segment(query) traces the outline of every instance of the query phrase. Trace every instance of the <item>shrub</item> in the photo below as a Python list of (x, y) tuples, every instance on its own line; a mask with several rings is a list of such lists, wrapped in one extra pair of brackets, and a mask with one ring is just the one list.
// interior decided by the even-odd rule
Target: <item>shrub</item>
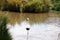
[(12, 40), (12, 39), (9, 33), (6, 25), (7, 25), (7, 16), (0, 16), (0, 40)]
[(60, 11), (60, 3), (56, 3), (58, 4), (54, 4), (54, 7), (53, 5), (52, 10)]
[[(50, 0), (28, 0), (26, 3), (24, 0), (24, 3), (21, 1), (23, 0), (17, 0), (19, 1), (13, 0), (9, 0), (6, 2), (8, 3), (3, 5), (5, 5), (3, 9), (4, 10), (14, 11), (17, 12), (15, 11), (20, 12), (22, 7), (24, 13), (25, 12), (31, 12), (36, 13), (45, 12), (49, 12), (50, 8), (50, 3), (51, 5)], [(17, 7), (16, 5), (17, 3)], [(21, 4), (25, 4), (23, 5)]]
[(8, 3), (6, 4), (5, 5), (3, 9), (3, 11), (11, 11), (16, 12), (20, 12), (20, 8), (18, 4), (16, 7), (16, 4), (12, 4), (14, 5)]
[(48, 12), (50, 10), (49, 6), (50, 7), (48, 4), (44, 4), (44, 2), (41, 3), (40, 1), (31, 1), (33, 2), (29, 2), (24, 6), (23, 11), (24, 12), (31, 12), (38, 13), (42, 12), (40, 13), (44, 12)]
[(52, 10), (60, 11), (60, 0), (52, 0), (52, 5), (53, 3)]

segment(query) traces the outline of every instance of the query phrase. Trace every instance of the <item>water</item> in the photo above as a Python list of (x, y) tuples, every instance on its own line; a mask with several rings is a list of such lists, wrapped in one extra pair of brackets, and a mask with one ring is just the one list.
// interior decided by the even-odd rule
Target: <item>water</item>
[[(37, 13), (38, 14), (32, 13), (34, 14), (30, 13), (25, 13), (19, 14), (21, 13), (8, 12), (9, 24), (8, 22), (7, 26), (9, 29), (10, 34), (11, 33), (13, 40), (26, 40), (27, 36), (26, 38), (27, 34), (26, 27), (29, 26), (30, 26), (29, 36), (29, 40), (60, 40), (60, 13), (59, 15), (60, 12), (48, 13), (39, 14)], [(30, 19), (28, 23), (26, 20), (26, 18), (29, 18)], [(2, 12), (4, 14), (7, 12)], [(57, 15), (57, 13), (58, 13), (58, 14)]]
[[(57, 26), (57, 25), (49, 23), (48, 25), (47, 23), (41, 23), (41, 24), (33, 24), (33, 25), (30, 25), (31, 27), (30, 27), (30, 31), (29, 31), (29, 40), (57, 40), (57, 39), (60, 40), (60, 37), (58, 37), (60, 32), (60, 27)], [(17, 23), (14, 25), (14, 27), (12, 27), (10, 26), (11, 27), (9, 31), (10, 31), (11, 34), (13, 38), (13, 40), (26, 40), (27, 36), (26, 26), (28, 26), (26, 22), (21, 23), (19, 26)], [(9, 25), (8, 26), (9, 26)]]

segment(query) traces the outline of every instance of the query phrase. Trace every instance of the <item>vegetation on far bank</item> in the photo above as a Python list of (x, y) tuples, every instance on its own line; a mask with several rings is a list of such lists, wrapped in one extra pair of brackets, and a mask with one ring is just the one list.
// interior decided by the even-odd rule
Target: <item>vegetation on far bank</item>
[(0, 10), (6, 11), (10, 11), (21, 12), (22, 10), (22, 12), (35, 13), (43, 13), (44, 12), (45, 13), (50, 11), (48, 10), (52, 10), (50, 9), (60, 11), (60, 0), (0, 0), (1, 4), (0, 2)]
[(53, 4), (52, 9), (53, 10), (60, 11), (60, 0), (51, 0), (52, 4)]

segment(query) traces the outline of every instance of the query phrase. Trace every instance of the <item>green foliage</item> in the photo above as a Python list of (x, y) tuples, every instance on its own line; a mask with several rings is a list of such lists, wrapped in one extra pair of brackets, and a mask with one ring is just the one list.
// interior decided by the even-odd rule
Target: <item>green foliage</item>
[[(50, 3), (46, 3), (46, 1), (43, 1), (39, 0), (41, 1), (34, 0), (36, 1), (31, 1), (30, 3), (30, 1), (24, 6), (23, 11), (26, 12), (30, 12), (39, 13), (42, 12), (40, 13), (44, 12), (48, 12), (50, 9)], [(49, 0), (49, 2), (50, 2), (50, 1)]]
[(16, 7), (16, 4), (12, 5), (8, 3), (9, 4), (6, 4), (2, 10), (5, 11), (11, 11), (16, 12), (20, 12), (20, 8), (18, 4)]
[[(7, 0), (4, 5), (5, 5), (3, 8), (4, 10), (8, 10), (11, 11), (12, 10), (12, 11), (18, 11), (19, 12), (19, 11), (22, 11), (23, 8), (23, 12), (34, 12), (34, 13), (47, 12), (50, 10), (50, 7), (51, 7), (51, 0), (28, 0), (23, 2), (23, 3), (22, 0)], [(6, 6), (6, 5), (8, 5)], [(7, 3), (7, 4), (6, 4)], [(17, 5), (17, 6), (16, 6)]]
[(52, 0), (52, 5), (53, 3), (52, 10), (60, 11), (60, 0)]
[(7, 26), (7, 16), (0, 16), (0, 40), (12, 40), (12, 39), (9, 32), (8, 31), (6, 24)]

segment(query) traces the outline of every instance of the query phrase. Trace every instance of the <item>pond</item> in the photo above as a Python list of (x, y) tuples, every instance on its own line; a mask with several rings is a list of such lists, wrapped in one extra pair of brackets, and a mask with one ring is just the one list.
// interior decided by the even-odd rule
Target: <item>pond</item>
[[(2, 12), (2, 14), (4, 14), (8, 13), (9, 24), (8, 22), (7, 26), (9, 29), (10, 34), (11, 33), (13, 40), (27, 40), (26, 37), (27, 39), (26, 35), (27, 36), (26, 32), (27, 34), (26, 27), (29, 26), (30, 26), (29, 36), (29, 40), (60, 40), (60, 12), (56, 12), (42, 13), (22, 13), (8, 12)], [(28, 18), (29, 18), (29, 21), (25, 20)]]

